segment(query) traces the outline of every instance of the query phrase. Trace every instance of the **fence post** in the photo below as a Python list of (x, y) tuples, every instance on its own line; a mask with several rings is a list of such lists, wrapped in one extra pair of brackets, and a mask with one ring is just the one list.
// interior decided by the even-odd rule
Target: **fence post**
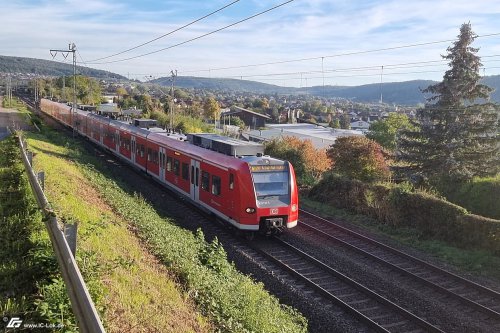
[(44, 171), (39, 171), (37, 175), (38, 181), (42, 189), (43, 192), (44, 190), (45, 175)]
[(64, 224), (63, 229), (63, 231), (65, 238), (74, 257), (76, 256), (77, 240), (77, 235), (78, 223), (76, 222), (73, 224)]

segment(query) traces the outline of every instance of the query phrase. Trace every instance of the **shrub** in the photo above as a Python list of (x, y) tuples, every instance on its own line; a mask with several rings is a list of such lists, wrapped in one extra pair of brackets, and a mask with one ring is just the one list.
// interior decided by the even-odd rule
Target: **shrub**
[(370, 182), (382, 180), (386, 180), (390, 178), (390, 171), (383, 155), (382, 147), (374, 141), (360, 136), (351, 136), (347, 137), (340, 137), (335, 142), (327, 151), (327, 156), (332, 160), (333, 166), (332, 170), (337, 173), (341, 174), (353, 179)]
[(474, 213), (487, 217), (496, 219), (500, 219), (500, 206), (498, 203), (500, 196), (500, 174), (495, 177), (475, 178), (468, 182), (456, 184), (457, 183), (450, 183), (444, 184), (440, 188), (449, 201), (453, 202), (462, 206)]

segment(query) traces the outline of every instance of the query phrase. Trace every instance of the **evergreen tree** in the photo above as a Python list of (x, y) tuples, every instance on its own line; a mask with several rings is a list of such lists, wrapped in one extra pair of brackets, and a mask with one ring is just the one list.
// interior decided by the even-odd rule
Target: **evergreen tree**
[[(417, 111), (416, 129), (403, 131), (399, 144), (398, 159), (406, 164), (405, 170), (436, 180), (450, 179), (459, 180), (468, 180), (475, 176), (495, 175), (499, 170), (499, 160), (498, 121), (500, 108), (495, 104), (487, 102), (492, 89), (479, 83), (480, 79), (479, 70), (482, 65), (477, 55), (478, 49), (470, 46), (477, 36), (471, 29), (470, 23), (461, 25), (459, 39), (447, 48), (448, 54), (442, 57), (448, 60), (450, 69), (446, 71), (442, 82), (430, 86), (422, 91), (432, 94), (425, 107)], [(478, 100), (484, 103), (474, 103)]]

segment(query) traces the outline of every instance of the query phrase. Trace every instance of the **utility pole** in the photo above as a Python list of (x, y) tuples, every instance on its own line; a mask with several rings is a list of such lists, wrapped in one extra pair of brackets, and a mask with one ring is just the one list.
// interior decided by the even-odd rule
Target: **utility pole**
[(177, 70), (171, 70), (171, 99), (170, 118), (170, 126), (171, 130), (173, 130), (173, 126), (174, 108), (175, 105), (174, 100), (174, 81), (176, 76), (177, 78)]
[(64, 50), (52, 49), (51, 48), (50, 53), (54, 59), (59, 51), (63, 56), (66, 59), (70, 52), (73, 56), (73, 101), (70, 113), (70, 120), (73, 131), (73, 138), (75, 134), (75, 130), (74, 115), (76, 111), (77, 106), (76, 89), (76, 45), (73, 43), (69, 43), (68, 48), (68, 50)]

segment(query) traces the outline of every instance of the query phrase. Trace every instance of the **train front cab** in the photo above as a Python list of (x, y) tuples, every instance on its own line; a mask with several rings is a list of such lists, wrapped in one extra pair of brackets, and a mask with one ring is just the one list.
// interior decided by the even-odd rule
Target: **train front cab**
[(248, 217), (252, 219), (254, 224), (257, 224), (260, 232), (266, 234), (279, 234), (285, 230), (296, 226), (298, 219), (298, 193), (293, 166), (288, 162), (266, 157), (254, 157), (249, 160), (249, 166), (253, 188), (246, 190), (246, 194), (241, 197), (246, 199), (247, 205), (243, 208)]

